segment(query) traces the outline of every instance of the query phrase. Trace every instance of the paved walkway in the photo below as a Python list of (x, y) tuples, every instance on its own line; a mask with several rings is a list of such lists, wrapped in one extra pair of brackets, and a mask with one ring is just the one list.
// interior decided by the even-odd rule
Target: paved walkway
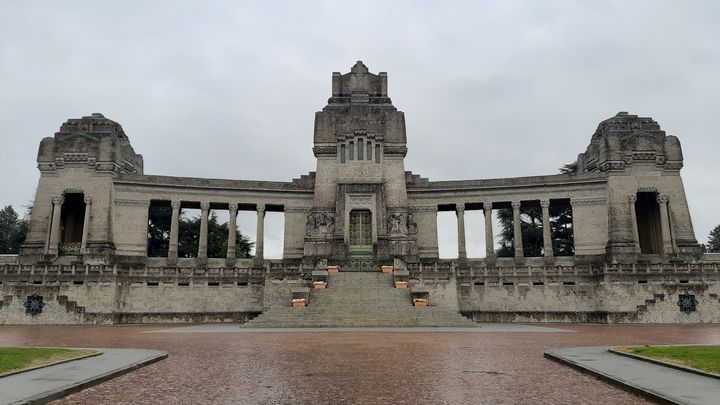
[(570, 330), (550, 327), (514, 324), (480, 324), (476, 327), (465, 328), (460, 327), (337, 327), (291, 328), (241, 328), (239, 324), (204, 324), (200, 325), (168, 328), (148, 331), (143, 333), (270, 333), (347, 333), (370, 332), (407, 333), (467, 333), (500, 332), (510, 333), (517, 332), (544, 333), (574, 332)]
[(546, 350), (545, 356), (590, 373), (600, 378), (642, 395), (667, 403), (684, 404), (710, 404), (714, 405), (720, 403), (720, 379), (712, 378), (614, 354), (608, 351), (608, 347), (580, 347), (572, 348)]
[(154, 350), (124, 349), (96, 349), (102, 351), (100, 355), (47, 367), (0, 378), (0, 404), (22, 404), (37, 401), (42, 403), (65, 396), (158, 361), (167, 357), (165, 352)]

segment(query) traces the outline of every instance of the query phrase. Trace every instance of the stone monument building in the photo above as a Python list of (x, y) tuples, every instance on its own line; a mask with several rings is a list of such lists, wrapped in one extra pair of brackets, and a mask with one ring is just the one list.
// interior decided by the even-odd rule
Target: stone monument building
[[(404, 159), (408, 151), (404, 114), (394, 106), (388, 94), (388, 74), (371, 72), (359, 61), (346, 74), (332, 73), (331, 95), (324, 109), (316, 113), (312, 151), (317, 160), (317, 170), (288, 182), (185, 178), (144, 174), (142, 156), (134, 151), (121, 125), (99, 114), (66, 121), (55, 135), (41, 140), (36, 164), (41, 174), (32, 210), (30, 230), (20, 256), (0, 258), (0, 324), (115, 323), (138, 322), (241, 321), (267, 326), (300, 325), (439, 325), (478, 321), (678, 322), (720, 322), (719, 258), (702, 254), (695, 236), (680, 173), (684, 161), (678, 137), (667, 135), (653, 119), (621, 112), (599, 124), (586, 149), (568, 173), (520, 178), (432, 181), (405, 170)], [(457, 218), (458, 244), (456, 260), (438, 258), (438, 211), (453, 211)], [(253, 211), (257, 216), (255, 258), (237, 258), (236, 224), (238, 211)], [(467, 257), (465, 212), (479, 209), (485, 217), (486, 255), (482, 258)], [(284, 212), (283, 259), (264, 259), (265, 212)], [(208, 257), (209, 218), (212, 210), (228, 211), (229, 221), (224, 257)], [(180, 255), (180, 218), (183, 209), (200, 209), (200, 222), (195, 256)], [(149, 222), (155, 209), (168, 210), (163, 257), (148, 256)], [(370, 316), (343, 316), (343, 305), (370, 292), (382, 305)], [(512, 232), (509, 254), (499, 254), (492, 212), (503, 212)], [(536, 230), (541, 228), (542, 241), (530, 250), (525, 224), (531, 212), (537, 213)], [(429, 308), (412, 308), (412, 297), (427, 297)], [(306, 298), (306, 309), (290, 308), (291, 298)], [(392, 289), (393, 281), (408, 282), (407, 292)], [(328, 282), (326, 291), (309, 289), (317, 280)], [(381, 265), (394, 265), (393, 275), (379, 273)], [(340, 266), (341, 274), (327, 274), (327, 266)], [(380, 292), (386, 282), (387, 302)], [(572, 230), (560, 238), (559, 229)]]

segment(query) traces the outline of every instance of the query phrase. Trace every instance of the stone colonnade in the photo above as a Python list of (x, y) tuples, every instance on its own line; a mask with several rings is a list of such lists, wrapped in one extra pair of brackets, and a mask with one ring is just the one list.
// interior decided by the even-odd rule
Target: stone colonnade
[[(486, 258), (493, 258), (496, 256), (494, 248), (494, 238), (492, 216), (493, 202), (490, 201), (482, 203), (484, 214), (486, 249)], [(549, 210), (550, 200), (540, 200), (540, 205), (542, 209), (543, 249), (544, 253), (544, 257), (553, 257), (553, 253), (551, 235)], [(467, 251), (465, 231), (465, 203), (457, 203), (455, 209), (457, 218), (458, 240), (458, 259), (467, 259)], [(511, 205), (513, 212), (513, 231), (514, 239), (515, 257), (521, 258), (524, 257), (522, 238), (520, 215), (520, 209), (521, 205), (520, 201), (512, 201)]]
[[(172, 262), (176, 261), (178, 257), (179, 221), (181, 205), (181, 201), (171, 201), (172, 210), (170, 234), (168, 253), (168, 259)], [(229, 203), (228, 240), (227, 253), (226, 258), (229, 260), (234, 260), (236, 256), (236, 243), (237, 217), (239, 206), (237, 203)], [(198, 248), (198, 259), (207, 259), (208, 229), (208, 223), (210, 208), (210, 203), (200, 202), (201, 216), (201, 221)], [(256, 250), (255, 258), (262, 260), (264, 257), (264, 228), (266, 207), (262, 204), (256, 204), (257, 217), (256, 238), (255, 246)]]

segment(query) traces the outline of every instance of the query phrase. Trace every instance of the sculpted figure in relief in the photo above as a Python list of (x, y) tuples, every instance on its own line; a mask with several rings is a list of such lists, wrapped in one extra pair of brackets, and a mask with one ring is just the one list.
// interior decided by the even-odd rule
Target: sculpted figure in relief
[(325, 213), (319, 212), (308, 215), (306, 226), (306, 234), (309, 236), (319, 236), (323, 235), (330, 234), (334, 231), (334, 215), (330, 213)]
[(393, 214), (389, 214), (387, 220), (388, 233), (399, 233), (407, 235), (413, 234), (417, 234), (417, 225), (414, 221), (413, 215), (405, 213), (397, 213)]

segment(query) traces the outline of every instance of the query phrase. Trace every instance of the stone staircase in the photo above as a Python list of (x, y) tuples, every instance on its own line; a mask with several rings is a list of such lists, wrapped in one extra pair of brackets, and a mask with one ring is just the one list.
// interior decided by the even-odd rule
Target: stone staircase
[(282, 306), (273, 306), (267, 309), (259, 316), (246, 323), (241, 327), (250, 328), (338, 327), (477, 327), (474, 322), (464, 317), (456, 309), (433, 306), (431, 295), (429, 308), (416, 308), (412, 305), (409, 289), (396, 289), (392, 284), (392, 275), (378, 272), (342, 272), (329, 274), (328, 289), (311, 289), (308, 307), (302, 308), (292, 308), (289, 303)]

